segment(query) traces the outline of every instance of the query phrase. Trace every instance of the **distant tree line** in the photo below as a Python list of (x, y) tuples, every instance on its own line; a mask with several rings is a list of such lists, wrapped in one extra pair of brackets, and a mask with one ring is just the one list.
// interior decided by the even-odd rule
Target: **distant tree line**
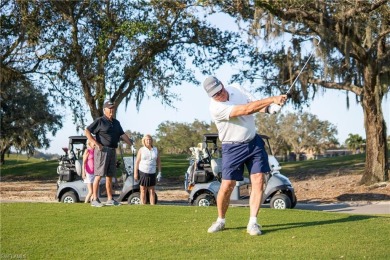
[[(321, 121), (316, 116), (309, 113), (288, 113), (274, 115), (262, 114), (258, 114), (257, 119), (257, 133), (269, 136), (273, 154), (282, 156), (292, 152), (298, 156), (309, 149), (319, 153), (331, 147), (335, 147), (339, 144), (335, 136), (338, 133), (336, 127), (327, 121)], [(196, 120), (191, 123), (184, 123), (168, 121), (160, 123), (154, 136), (156, 146), (165, 154), (185, 154), (190, 152), (189, 148), (195, 146), (203, 141), (203, 135), (207, 133), (218, 133), (214, 122), (209, 123), (202, 121)], [(135, 139), (136, 147), (142, 146), (141, 140), (143, 135), (139, 133), (127, 131), (130, 136)]]

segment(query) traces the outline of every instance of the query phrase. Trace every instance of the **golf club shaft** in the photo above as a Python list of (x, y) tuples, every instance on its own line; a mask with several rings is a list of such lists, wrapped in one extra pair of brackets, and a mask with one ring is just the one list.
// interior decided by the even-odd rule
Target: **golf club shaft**
[(297, 81), (299, 77), (307, 65), (314, 53), (314, 52), (319, 45), (321, 41), (321, 38), (317, 37), (318, 42), (315, 47), (312, 51), (309, 57), (302, 68), (301, 69), (297, 76), (286, 93), (288, 95), (289, 95), (291, 90)]

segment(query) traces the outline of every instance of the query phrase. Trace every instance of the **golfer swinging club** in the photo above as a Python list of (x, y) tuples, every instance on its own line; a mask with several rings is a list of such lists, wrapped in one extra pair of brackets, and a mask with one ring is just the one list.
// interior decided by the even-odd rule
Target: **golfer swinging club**
[(225, 229), (225, 217), (230, 201), (230, 197), (237, 181), (243, 180), (244, 164), (245, 164), (250, 175), (252, 189), (249, 202), (250, 208), (250, 216), (246, 231), (251, 235), (261, 235), (261, 227), (257, 222), (257, 217), (263, 194), (264, 174), (270, 171), (267, 154), (264, 147), (264, 142), (260, 136), (256, 134), (255, 121), (253, 114), (257, 112), (269, 112), (269, 108), (271, 104), (282, 106), (287, 99), (287, 95), (276, 96), (254, 101), (240, 88), (232, 86), (225, 87), (216, 77), (210, 76), (204, 81), (203, 86), (205, 90), (211, 99), (210, 104), (210, 111), (212, 119), (215, 123), (218, 130), (219, 139), (222, 143), (222, 180), (217, 199), (218, 219), (211, 226), (208, 230), (209, 233), (214, 233)]

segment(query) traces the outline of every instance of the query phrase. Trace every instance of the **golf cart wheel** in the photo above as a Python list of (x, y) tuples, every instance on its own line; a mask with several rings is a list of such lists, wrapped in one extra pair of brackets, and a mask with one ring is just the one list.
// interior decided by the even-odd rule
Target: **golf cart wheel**
[(275, 194), (277, 195), (273, 196), (270, 202), (270, 204), (271, 208), (278, 209), (284, 209), (291, 208), (291, 201), (289, 197), (287, 195), (283, 194)]
[(78, 201), (78, 199), (76, 195), (73, 191), (69, 191), (65, 193), (64, 193), (61, 198), (61, 202), (66, 203), (77, 203)]
[(132, 205), (137, 204), (141, 204), (140, 194), (139, 192), (135, 192), (131, 194), (128, 198), (128, 204)]
[(210, 206), (214, 206), (216, 205), (215, 200), (213, 196), (209, 194), (200, 194), (196, 199), (194, 204), (197, 206), (203, 206), (207, 207)]

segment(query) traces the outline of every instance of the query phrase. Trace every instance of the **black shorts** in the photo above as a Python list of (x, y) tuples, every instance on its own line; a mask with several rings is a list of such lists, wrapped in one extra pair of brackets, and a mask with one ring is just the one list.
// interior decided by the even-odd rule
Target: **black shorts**
[(138, 172), (140, 177), (139, 178), (139, 185), (142, 186), (148, 187), (155, 186), (156, 184), (156, 174), (154, 173), (145, 173), (139, 170)]

